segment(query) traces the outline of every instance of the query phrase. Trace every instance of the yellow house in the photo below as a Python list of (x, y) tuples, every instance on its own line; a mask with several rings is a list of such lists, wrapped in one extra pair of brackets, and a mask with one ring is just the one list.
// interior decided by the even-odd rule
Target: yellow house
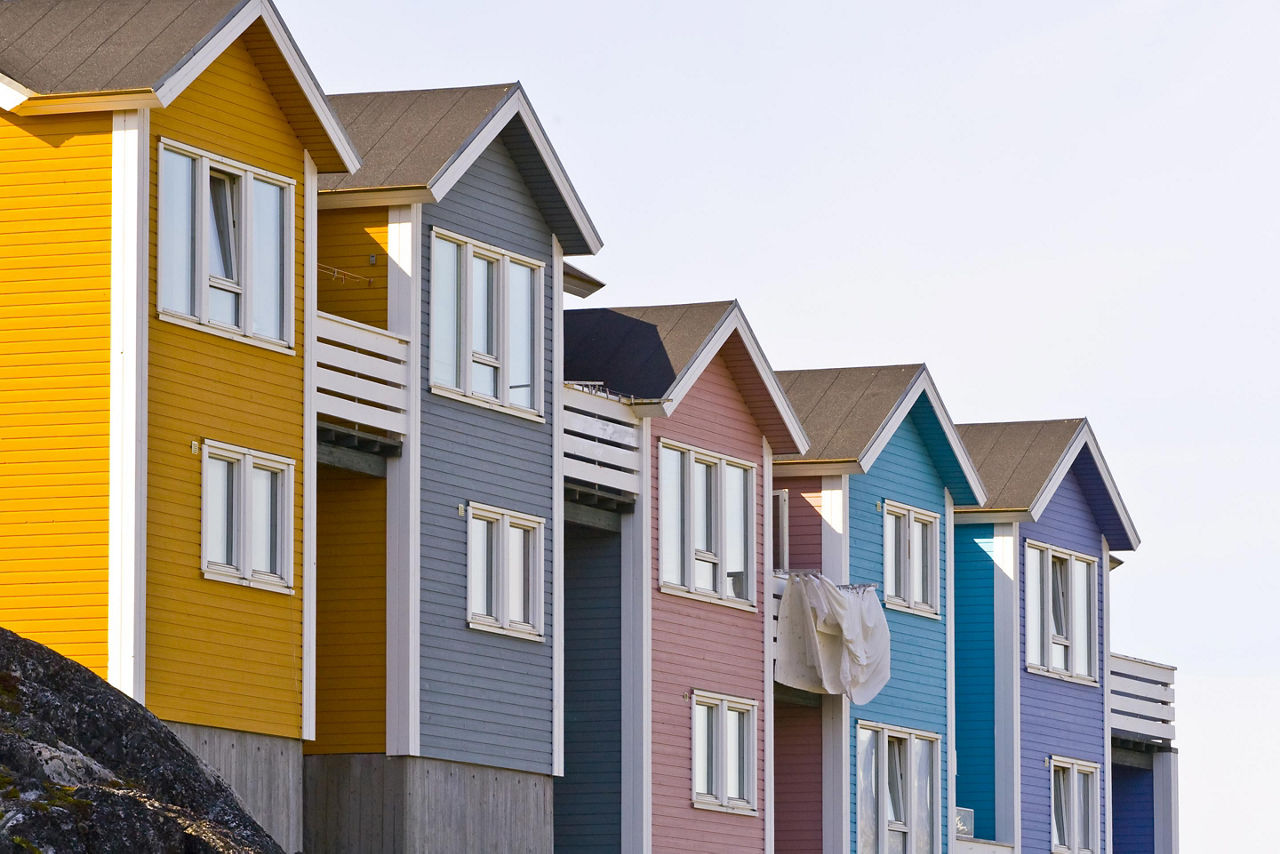
[(301, 848), (302, 742), (314, 737), (315, 417), (308, 404), (305, 349), (316, 297), (317, 174), (354, 172), (360, 160), (269, 0), (151, 0), (142, 6), (76, 1), (7, 0), (0, 10), (0, 270), (0, 623), (80, 661), (150, 708), (227, 779), (251, 811), (289, 852)]

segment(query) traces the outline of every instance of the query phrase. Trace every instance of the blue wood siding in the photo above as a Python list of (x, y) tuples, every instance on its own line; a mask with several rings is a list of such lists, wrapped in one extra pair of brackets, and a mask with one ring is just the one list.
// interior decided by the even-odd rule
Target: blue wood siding
[(948, 850), (944, 831), (951, 819), (947, 808), (949, 771), (948, 763), (946, 675), (946, 572), (946, 536), (944, 486), (918, 424), (934, 418), (931, 406), (924, 399), (911, 411), (867, 474), (850, 476), (850, 583), (874, 583), (884, 601), (883, 512), (876, 507), (887, 499), (939, 514), (945, 523), (940, 526), (940, 563), (941, 619), (885, 609), (891, 635), (891, 679), (882, 692), (867, 705), (851, 707), (851, 795), (854, 800), (851, 823), (855, 850), (857, 835), (857, 725), (859, 720), (922, 730), (940, 735), (942, 825), (934, 831), (943, 835), (942, 851)]
[(1114, 765), (1112, 769), (1114, 818), (1113, 823), (1114, 841), (1113, 854), (1155, 854), (1154, 822), (1154, 797), (1153, 774), (1151, 770), (1122, 765)]
[(621, 598), (620, 576), (621, 568), (620, 535), (572, 526), (566, 532), (565, 576), (566, 582), (565, 611), (565, 776), (555, 782), (555, 851), (559, 852), (619, 851), (621, 844), (621, 648), (620, 630)]
[(975, 837), (995, 840), (995, 729), (996, 725), (995, 698), (994, 529), (992, 525), (969, 525), (956, 527), (954, 549), (956, 713), (956, 804), (975, 810)]
[[(1108, 736), (1105, 725), (1105, 695), (1101, 687), (1074, 683), (1026, 670), (1025, 596), (1020, 596), (1022, 652), (1021, 694), (1022, 843), (1026, 851), (1048, 851), (1050, 846), (1051, 818), (1050, 770), (1045, 763), (1050, 754), (1096, 762), (1101, 766), (1100, 791), (1105, 792), (1105, 747)], [(1064, 479), (1039, 521), (1020, 525), (1019, 562), (1025, 591), (1025, 542), (1029, 539), (1100, 558), (1101, 534), (1074, 466)], [(1104, 570), (1099, 559), (1096, 583), (1099, 620), (1095, 649), (1099, 652), (1094, 673), (1101, 673), (1104, 635), (1102, 598)], [(1102, 850), (1110, 850), (1106, 836), (1106, 802), (1101, 803)]]
[[(429, 387), (430, 329), (430, 228), (434, 226), (545, 262), (544, 411), (551, 413), (554, 296), (551, 275), (551, 234), (501, 139), (496, 139), (440, 203), (423, 207), (424, 247), (422, 457), (421, 733), (424, 756), (547, 774), (552, 771), (552, 674), (553, 436), (551, 423), (541, 424), (431, 394)], [(545, 518), (544, 545), (546, 642), (539, 643), (468, 629), (467, 623), (466, 527), (458, 508), (472, 500)]]

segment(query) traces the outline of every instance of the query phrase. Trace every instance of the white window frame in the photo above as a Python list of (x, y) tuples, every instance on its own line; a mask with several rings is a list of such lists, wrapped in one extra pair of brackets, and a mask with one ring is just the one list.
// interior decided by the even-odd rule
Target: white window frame
[[(433, 393), (540, 421), (545, 413), (544, 371), (545, 353), (545, 263), (438, 227), (432, 227), (430, 237), (433, 254), (435, 238), (461, 247), (459, 267), (461, 280), (456, 321), (458, 384), (445, 384), (437, 378), (437, 348), (434, 341), (429, 342), (429, 388)], [(507, 371), (511, 362), (508, 299), (509, 268), (514, 263), (533, 269), (534, 289), (532, 407), (510, 402)], [(477, 255), (495, 263), (494, 314), (497, 352), (495, 356), (482, 358), (481, 362), (497, 369), (497, 396), (493, 397), (473, 391), (471, 364), (476, 355), (472, 348), (472, 260)], [(438, 281), (438, 269), (433, 256), (430, 276), (431, 286), (430, 301), (432, 318), (439, 309), (443, 285)]]
[[(659, 569), (660, 591), (747, 610), (755, 611), (757, 562), (756, 549), (756, 517), (758, 511), (756, 497), (757, 467), (751, 462), (712, 452), (663, 438), (659, 444), (659, 457), (663, 448), (682, 453), (682, 496), (690, 502), (693, 492), (693, 467), (696, 462), (715, 466), (713, 503), (715, 511), (712, 527), (714, 551), (706, 552), (694, 549), (692, 525), (682, 525), (680, 584), (668, 579), (661, 565)], [(726, 565), (723, 560), (726, 540), (726, 518), (724, 502), (726, 471), (730, 466), (744, 470), (747, 474), (746, 540), (744, 545), (746, 558), (746, 582), (745, 597), (739, 598), (731, 595)], [(697, 587), (693, 578), (694, 561), (699, 558), (715, 561), (718, 591)], [(669, 500), (659, 476), (658, 502)], [(665, 551), (661, 539), (667, 535), (660, 524), (659, 563)], [(690, 518), (690, 507), (687, 503), (682, 509), (682, 518)]]
[[(201, 451), (201, 565), (204, 578), (278, 592), (292, 594), (294, 585), (293, 551), (294, 547), (294, 513), (293, 509), (295, 460), (212, 440), (204, 439)], [(253, 571), (250, 558), (253, 513), (251, 473), (255, 468), (278, 473), (277, 528), (280, 535), (275, 545), (277, 564), (281, 569), (280, 575)], [(231, 462), (235, 467), (233, 532), (232, 536), (235, 562), (231, 564), (216, 563), (210, 559), (210, 484), (208, 475), (210, 459)]]
[[(189, 314), (163, 304), (163, 284), (157, 282), (157, 311), (161, 319), (264, 347), (293, 353), (295, 332), (294, 311), (296, 285), (295, 206), (297, 180), (166, 138), (161, 138), (158, 150), (157, 237), (159, 250), (167, 241), (187, 237), (171, 234), (171, 220), (160, 206), (165, 166), (164, 152), (168, 150), (195, 160), (194, 218), (195, 226), (193, 241), (194, 264), (192, 302), (193, 313)], [(252, 180), (283, 189), (281, 322), (283, 337), (261, 335), (253, 331), (252, 316), (255, 285), (252, 272), (253, 207), (249, 191)], [(210, 238), (207, 212), (209, 205), (209, 171), (231, 174), (239, 183), (240, 189), (233, 199), (239, 237), (235, 250), (234, 266), (239, 272), (236, 283), (215, 277), (209, 272), (208, 245)], [(240, 293), (240, 325), (232, 326), (214, 321), (209, 317), (209, 292), (216, 284), (217, 288)]]
[[(1026, 648), (1026, 666), (1028, 670), (1043, 675), (1091, 685), (1098, 685), (1097, 643), (1098, 629), (1097, 585), (1098, 558), (1027, 538), (1024, 543), (1023, 556), (1025, 609), (1037, 608), (1039, 616), (1039, 637), (1033, 637), (1032, 621), (1024, 619), (1024, 633)], [(1052, 557), (1068, 560), (1068, 584), (1065, 619), (1068, 633), (1065, 637), (1052, 634)], [(1086, 599), (1088, 603), (1087, 636), (1083, 645), (1075, 636), (1074, 585), (1077, 572), (1086, 572)], [(1031, 601), (1037, 592), (1025, 580), (1025, 574), (1031, 572), (1030, 551), (1042, 552), (1038, 603)], [(1055, 644), (1067, 646), (1066, 669), (1052, 667), (1052, 649)], [(1082, 648), (1087, 669), (1081, 673), (1077, 667)], [(1039, 662), (1032, 660), (1033, 644), (1039, 643)]]
[[(544, 642), (545, 602), (544, 518), (472, 501), (465, 508), (467, 547), (467, 602), (468, 626), (473, 629), (539, 642)], [(511, 529), (528, 531), (532, 534), (530, 547), (533, 558), (530, 575), (530, 623), (512, 619), (509, 598), (507, 563), (508, 558), (507, 537)], [(474, 608), (481, 596), (485, 580), (472, 571), (472, 550), (471, 531), (473, 518), (495, 523), (498, 541), (494, 549), (494, 614), (486, 614)]]
[[(1066, 818), (1068, 844), (1051, 845), (1052, 854), (1100, 854), (1100, 766), (1093, 762), (1055, 755), (1048, 758), (1049, 772), (1050, 822), (1056, 821), (1057, 806), (1053, 788), (1054, 769), (1064, 769), (1068, 771), (1070, 782)], [(1079, 837), (1079, 817), (1077, 810), (1080, 800), (1081, 777), (1090, 777), (1092, 790), (1088, 805), (1091, 811), (1090, 838), (1083, 846)], [(1053, 829), (1051, 824), (1050, 833), (1051, 841)]]
[(773, 491), (770, 507), (770, 523), (772, 527), (772, 543), (780, 560), (775, 560), (772, 569), (776, 572), (785, 573), (790, 571), (789, 550), (789, 489), (778, 489)]
[(916, 599), (913, 590), (906, 595), (896, 589), (896, 581), (891, 585), (890, 580), (897, 567), (889, 566), (888, 555), (884, 554), (883, 579), (884, 601), (887, 608), (940, 619), (940, 577), (941, 573), (940, 556), (941, 516), (936, 513), (899, 502), (885, 499), (883, 503), (882, 520), (882, 542), (889, 528), (889, 517), (894, 516), (904, 519), (903, 535), (896, 551), (898, 558), (908, 561), (905, 576), (907, 586), (911, 586), (911, 537), (912, 526), (916, 519), (929, 522), (929, 542), (926, 546), (930, 569), (926, 574), (927, 600)]
[[(859, 854), (888, 854), (888, 835), (891, 830), (906, 833), (905, 851), (915, 852), (913, 834), (918, 830), (909, 823), (895, 823), (891, 829), (888, 818), (888, 740), (890, 736), (907, 740), (906, 772), (904, 776), (902, 797), (904, 813), (910, 820), (914, 815), (915, 780), (914, 745), (918, 740), (932, 744), (932, 837), (934, 854), (941, 854), (943, 834), (941, 792), (941, 740), (939, 734), (873, 722), (858, 721), (853, 744), (859, 745), (858, 731), (872, 733), (877, 740), (876, 761), (879, 790), (874, 794), (878, 826), (878, 851), (863, 852), (859, 847)], [(860, 769), (855, 766), (853, 773), (855, 779), (862, 780)], [(862, 753), (858, 754), (858, 762), (862, 762)]]
[[(756, 803), (758, 784), (757, 758), (759, 750), (758, 717), (758, 701), (699, 690), (692, 691), (690, 726), (691, 761), (690, 772), (691, 803), (695, 808), (748, 815), (757, 815)], [(743, 763), (747, 799), (729, 798), (727, 785), (728, 747), (726, 740), (728, 715), (730, 711), (747, 713), (746, 727), (750, 736), (746, 746), (747, 756), (739, 758)], [(699, 743), (696, 720), (697, 710), (699, 705), (714, 708), (716, 718), (713, 751), (715, 793), (709, 794), (697, 792), (696, 765), (702, 755), (703, 745)]]

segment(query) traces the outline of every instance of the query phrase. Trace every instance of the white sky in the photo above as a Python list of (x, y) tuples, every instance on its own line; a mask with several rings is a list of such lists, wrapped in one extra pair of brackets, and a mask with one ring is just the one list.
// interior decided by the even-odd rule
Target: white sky
[(1275, 334), (1280, 183), (1280, 3), (1157, 0), (838, 3), (572, 2), (439, 4), (276, 0), (306, 56), (330, 93), (522, 81), (607, 245), (580, 265), (610, 284), (592, 303), (619, 305), (737, 298), (777, 369), (927, 361), (956, 421), (1090, 417), (1145, 543), (1112, 576), (1112, 644), (1115, 651), (1177, 664), (1183, 851), (1259, 851), (1273, 848), (1268, 793), (1280, 755), (1271, 726), (1280, 697), (1275, 610), (1280, 581), (1258, 553), (1267, 531), (1276, 532), (1280, 394)]

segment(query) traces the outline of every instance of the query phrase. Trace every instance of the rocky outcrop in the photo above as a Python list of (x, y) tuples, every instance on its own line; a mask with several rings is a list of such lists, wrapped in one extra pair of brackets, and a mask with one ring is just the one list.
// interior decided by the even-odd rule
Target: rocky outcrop
[(58, 854), (77, 852), (191, 852), (268, 852), (282, 854), (281, 849), (241, 807), (232, 791), (206, 768), (160, 720), (83, 667), (38, 644), (0, 628), (0, 854), (37, 851)]

